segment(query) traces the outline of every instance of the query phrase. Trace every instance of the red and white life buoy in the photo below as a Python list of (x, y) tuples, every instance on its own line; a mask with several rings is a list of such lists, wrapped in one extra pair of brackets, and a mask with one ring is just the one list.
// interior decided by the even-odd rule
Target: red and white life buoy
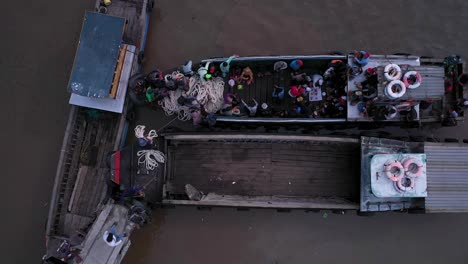
[(385, 93), (389, 99), (397, 99), (403, 96), (406, 92), (406, 87), (404, 83), (402, 81), (398, 80), (392, 80), (385, 88)]
[(409, 191), (413, 189), (415, 185), (415, 180), (412, 178), (407, 177), (403, 177), (394, 183), (396, 184), (397, 190), (404, 192)]
[(385, 78), (389, 81), (395, 80), (399, 80), (401, 78), (402, 74), (402, 72), (400, 66), (396, 64), (392, 63), (387, 65), (386, 65), (384, 69), (384, 74)]
[(404, 173), (404, 169), (402, 165), (399, 161), (393, 160), (387, 160), (389, 161), (385, 162), (384, 167), (383, 169), (386, 175), (390, 180), (394, 182), (398, 181), (403, 177)]
[(421, 160), (413, 157), (409, 157), (403, 161), (403, 166), (406, 176), (411, 177), (417, 177), (422, 175), (423, 171), (423, 164)]
[[(410, 89), (414, 89), (419, 87), (420, 86), (422, 82), (422, 78), (419, 72), (413, 71), (408, 71), (410, 72), (406, 72), (403, 77), (403, 81), (406, 87)], [(415, 82), (411, 84), (409, 79), (410, 79), (411, 76), (413, 76), (417, 79), (416, 80)]]

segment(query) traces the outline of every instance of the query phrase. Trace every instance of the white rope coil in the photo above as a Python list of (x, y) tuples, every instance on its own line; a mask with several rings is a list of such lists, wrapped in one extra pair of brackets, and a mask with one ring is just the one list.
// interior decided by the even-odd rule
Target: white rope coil
[(158, 135), (156, 131), (157, 130), (150, 130), (147, 136), (146, 137), (146, 138), (151, 140), (156, 137), (158, 137)]
[(156, 130), (150, 130), (147, 136), (144, 135), (146, 126), (142, 125), (137, 125), (134, 130), (135, 132), (135, 136), (138, 138), (143, 138), (151, 140), (156, 137), (158, 137)]
[(143, 125), (137, 125), (134, 130), (135, 132), (135, 136), (138, 138), (144, 138), (145, 126)]
[(159, 163), (164, 163), (165, 161), (165, 155), (161, 152), (157, 150), (141, 150), (137, 152), (138, 160), (138, 165), (143, 164), (145, 164), (146, 169), (149, 170), (153, 170), (158, 167)]
[[(204, 106), (205, 110), (209, 113), (214, 113), (218, 111), (222, 108), (223, 104), (224, 80), (219, 77), (206, 81), (202, 80), (197, 74), (189, 79), (189, 90), (185, 94), (182, 90), (178, 89), (174, 91), (169, 91), (169, 96), (164, 98), (161, 104), (161, 106), (167, 116), (177, 114), (179, 119), (182, 121), (186, 121), (191, 119), (190, 110), (187, 106), (180, 106), (177, 101), (179, 97), (183, 95), (187, 97), (191, 97), (196, 98), (199, 103)], [(173, 72), (171, 76), (174, 78), (180, 77), (181, 73), (177, 72)]]

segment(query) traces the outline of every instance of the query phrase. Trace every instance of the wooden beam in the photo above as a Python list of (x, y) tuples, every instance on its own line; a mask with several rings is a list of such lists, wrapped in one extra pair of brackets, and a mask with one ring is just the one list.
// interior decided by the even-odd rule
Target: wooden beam
[(120, 50), (119, 56), (116, 67), (113, 80), (111, 89), (109, 94), (111, 98), (115, 98), (117, 93), (120, 80), (121, 73), (124, 62), (125, 54), (126, 54), (127, 46), (126, 44), (123, 44), (121, 49)]
[(68, 212), (72, 212), (74, 204), (77, 202), (79, 202), (81, 191), (83, 187), (84, 181), (84, 179), (87, 173), (89, 167), (87, 166), (81, 166), (78, 171), (77, 179), (74, 187), (72, 193), (68, 207)]
[(324, 142), (328, 143), (332, 142), (334, 143), (338, 142), (345, 143), (359, 143), (359, 139), (357, 138), (338, 137), (318, 136), (296, 135), (284, 135), (262, 134), (244, 134), (240, 133), (236, 134), (216, 134), (187, 133), (183, 134), (172, 134), (164, 135), (165, 140), (191, 140), (195, 141), (223, 140), (270, 140), (293, 141), (307, 141)]
[(161, 202), (165, 205), (173, 205), (196, 206), (205, 206), (228, 207), (232, 207), (263, 208), (286, 209), (328, 209), (355, 210), (359, 209), (359, 205), (351, 202), (345, 203), (339, 203), (332, 201), (325, 200), (321, 201), (305, 200), (304, 201), (298, 200), (296, 201), (292, 198), (288, 200), (286, 199), (282, 201), (266, 200), (256, 200), (246, 196), (245, 200), (240, 199), (238, 200), (223, 199), (217, 200), (203, 200), (199, 201), (181, 200), (164, 200)]

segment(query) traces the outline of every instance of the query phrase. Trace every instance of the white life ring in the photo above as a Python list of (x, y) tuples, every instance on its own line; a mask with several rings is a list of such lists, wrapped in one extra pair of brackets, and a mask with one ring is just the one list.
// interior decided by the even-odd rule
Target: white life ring
[(400, 66), (392, 63), (385, 66), (384, 71), (384, 76), (385, 76), (387, 80), (391, 81), (394, 80), (398, 80), (401, 78), (402, 74), (402, 72)]
[[(404, 192), (409, 191), (413, 189), (415, 185), (415, 180), (412, 178), (407, 177), (403, 177), (399, 179), (399, 180), (395, 182), (397, 190)], [(402, 182), (405, 181), (405, 184)]]
[(387, 160), (389, 161), (385, 162), (384, 167), (383, 169), (386, 175), (391, 181), (396, 182), (400, 180), (403, 176), (404, 174), (404, 170), (403, 166), (399, 161), (393, 160)]
[(402, 162), (405, 173), (408, 177), (417, 177), (422, 175), (423, 169), (423, 164), (421, 160), (413, 157), (409, 157)]
[[(391, 99), (397, 99), (403, 96), (406, 92), (406, 87), (404, 83), (402, 81), (398, 80), (393, 80), (386, 86), (385, 90), (385, 94)], [(394, 86), (398, 86), (399, 88), (398, 90), (394, 91), (393, 88)]]
[[(408, 71), (410, 72), (406, 72), (403, 77), (403, 81), (406, 87), (410, 89), (414, 89), (419, 87), (420, 86), (422, 82), (422, 78), (419, 72), (415, 71)], [(415, 76), (416, 78), (416, 82), (412, 84), (409, 83), (409, 80), (410, 76)]]

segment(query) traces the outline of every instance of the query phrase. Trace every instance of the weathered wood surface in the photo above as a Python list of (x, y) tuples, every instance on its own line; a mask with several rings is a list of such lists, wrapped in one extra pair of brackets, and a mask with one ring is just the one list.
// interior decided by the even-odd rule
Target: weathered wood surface
[[(80, 124), (76, 124), (78, 131), (75, 132), (76, 134), (75, 142), (74, 141), (75, 146), (73, 149), (71, 156), (72, 157), (69, 163), (64, 165), (64, 171), (68, 171), (68, 180), (66, 181), (62, 180), (60, 188), (63, 189), (63, 192), (58, 194), (58, 199), (56, 207), (57, 213), (61, 217), (58, 217), (58, 226), (54, 233), (58, 234), (62, 234), (64, 231), (64, 224), (65, 220), (64, 217), (67, 212), (68, 208), (77, 178), (79, 170), (80, 155), (86, 136), (86, 132), (88, 125), (87, 121), (85, 120), (83, 110), (79, 109), (77, 114), (80, 118), (76, 117), (76, 122)], [(66, 177), (63, 174), (62, 177)]]
[(79, 233), (81, 234), (86, 232), (84, 232), (92, 222), (93, 218), (85, 216), (78, 215), (70, 213), (67, 213), (65, 216), (64, 232), (63, 235), (70, 237)]
[(109, 15), (121, 17), (126, 18), (127, 20), (123, 37), (123, 41), (128, 44), (135, 45), (139, 50), (141, 47), (142, 41), (146, 20), (147, 11), (146, 8), (148, 0), (114, 0), (111, 5), (107, 7), (108, 12), (106, 13)]
[(258, 196), (268, 196), (275, 195), (309, 197), (338, 197), (350, 199), (357, 197), (358, 193), (359, 157), (359, 145), (354, 143), (280, 143), (251, 143), (180, 142), (168, 146), (168, 154), (171, 165), (167, 188), (170, 194), (180, 195), (185, 192), (184, 188), (185, 184), (191, 184), (201, 192), (229, 195)]
[(181, 205), (204, 206), (221, 206), (243, 208), (241, 207), (254, 208), (265, 208), (298, 209), (332, 209), (351, 210), (355, 210), (359, 208), (358, 203), (347, 200), (334, 197), (328, 198), (307, 198), (297, 197), (257, 196), (242, 196), (218, 195), (210, 193), (204, 197), (201, 201), (181, 200), (164, 200), (163, 203), (167, 205)]
[(87, 166), (81, 166), (79, 169), (77, 177), (73, 191), (68, 206), (68, 211), (72, 211), (73, 209), (73, 205), (75, 205), (79, 200), (83, 186), (85, 181), (85, 177), (87, 173), (87, 171), (89, 167)]
[(108, 175), (109, 170), (106, 166), (106, 158), (109, 152), (111, 152), (113, 148), (113, 136), (115, 133), (114, 126), (115, 126), (114, 122), (110, 123), (100, 123), (94, 123), (94, 131), (89, 131), (89, 134), (95, 134), (92, 141), (88, 141), (87, 144), (94, 145), (99, 147), (98, 152), (96, 165), (88, 170), (84, 180), (83, 188), (79, 191), (80, 195), (80, 198), (72, 212), (81, 215), (90, 216), (94, 214), (100, 201), (102, 194), (106, 189), (106, 178)]
[[(255, 99), (259, 104), (266, 103), (271, 106), (281, 109), (289, 109), (293, 106), (294, 100), (288, 94), (289, 89), (289, 85), (291, 78), (288, 71), (275, 72), (270, 69), (271, 75), (266, 75), (259, 77), (257, 76), (258, 71), (266, 71), (266, 68), (262, 67), (255, 67), (251, 66), (254, 73), (254, 82), (250, 85), (244, 85), (243, 89), (239, 90), (235, 88), (231, 89), (227, 83), (229, 79), (227, 77), (225, 80), (225, 90), (228, 92), (235, 93), (240, 101), (242, 98), (247, 104), (252, 105), (251, 99)], [(275, 88), (275, 85), (285, 88), (284, 96), (284, 100), (278, 103), (278, 102), (273, 100), (272, 94)]]
[[(230, 76), (225, 77), (225, 92), (230, 92), (236, 94), (239, 100), (242, 99), (250, 105), (254, 104), (250, 100), (255, 99), (260, 104), (265, 103), (277, 110), (291, 110), (295, 105), (295, 98), (290, 97), (288, 93), (291, 83), (291, 70), (289, 69), (283, 70), (278, 72), (274, 71), (273, 66), (277, 60), (264, 60), (266, 61), (244, 62), (234, 61), (231, 66), (231, 75), (237, 67), (241, 69), (248, 66), (252, 71), (254, 75), (254, 82), (250, 85), (243, 85), (243, 89), (239, 90), (236, 87), (232, 88), (227, 84), (230, 78)], [(322, 74), (327, 68), (329, 60), (305, 60), (305, 66), (299, 71), (309, 75), (318, 74)], [(284, 99), (279, 102), (272, 97), (273, 92), (275, 89), (275, 85), (284, 88)], [(318, 105), (322, 102), (311, 102), (312, 105)]]
[[(109, 171), (106, 164), (107, 155), (113, 150), (114, 142), (117, 132), (117, 127), (118, 123), (116, 121), (117, 115), (111, 114), (105, 114), (104, 120), (95, 121), (87, 120), (81, 135), (79, 136), (80, 142), (79, 146), (75, 149), (74, 160), (71, 166), (76, 167), (77, 174), (68, 185), (67, 191), (64, 196), (64, 206), (62, 210), (62, 216), (60, 220), (59, 234), (65, 233), (69, 234), (81, 228), (78, 222), (68, 221), (65, 216), (69, 213), (79, 216), (92, 218), (95, 217), (99, 205), (105, 196), (106, 188), (106, 182)], [(98, 149), (96, 164), (93, 166), (83, 166), (80, 161), (84, 149), (95, 145)], [(78, 171), (80, 174), (78, 178)]]

